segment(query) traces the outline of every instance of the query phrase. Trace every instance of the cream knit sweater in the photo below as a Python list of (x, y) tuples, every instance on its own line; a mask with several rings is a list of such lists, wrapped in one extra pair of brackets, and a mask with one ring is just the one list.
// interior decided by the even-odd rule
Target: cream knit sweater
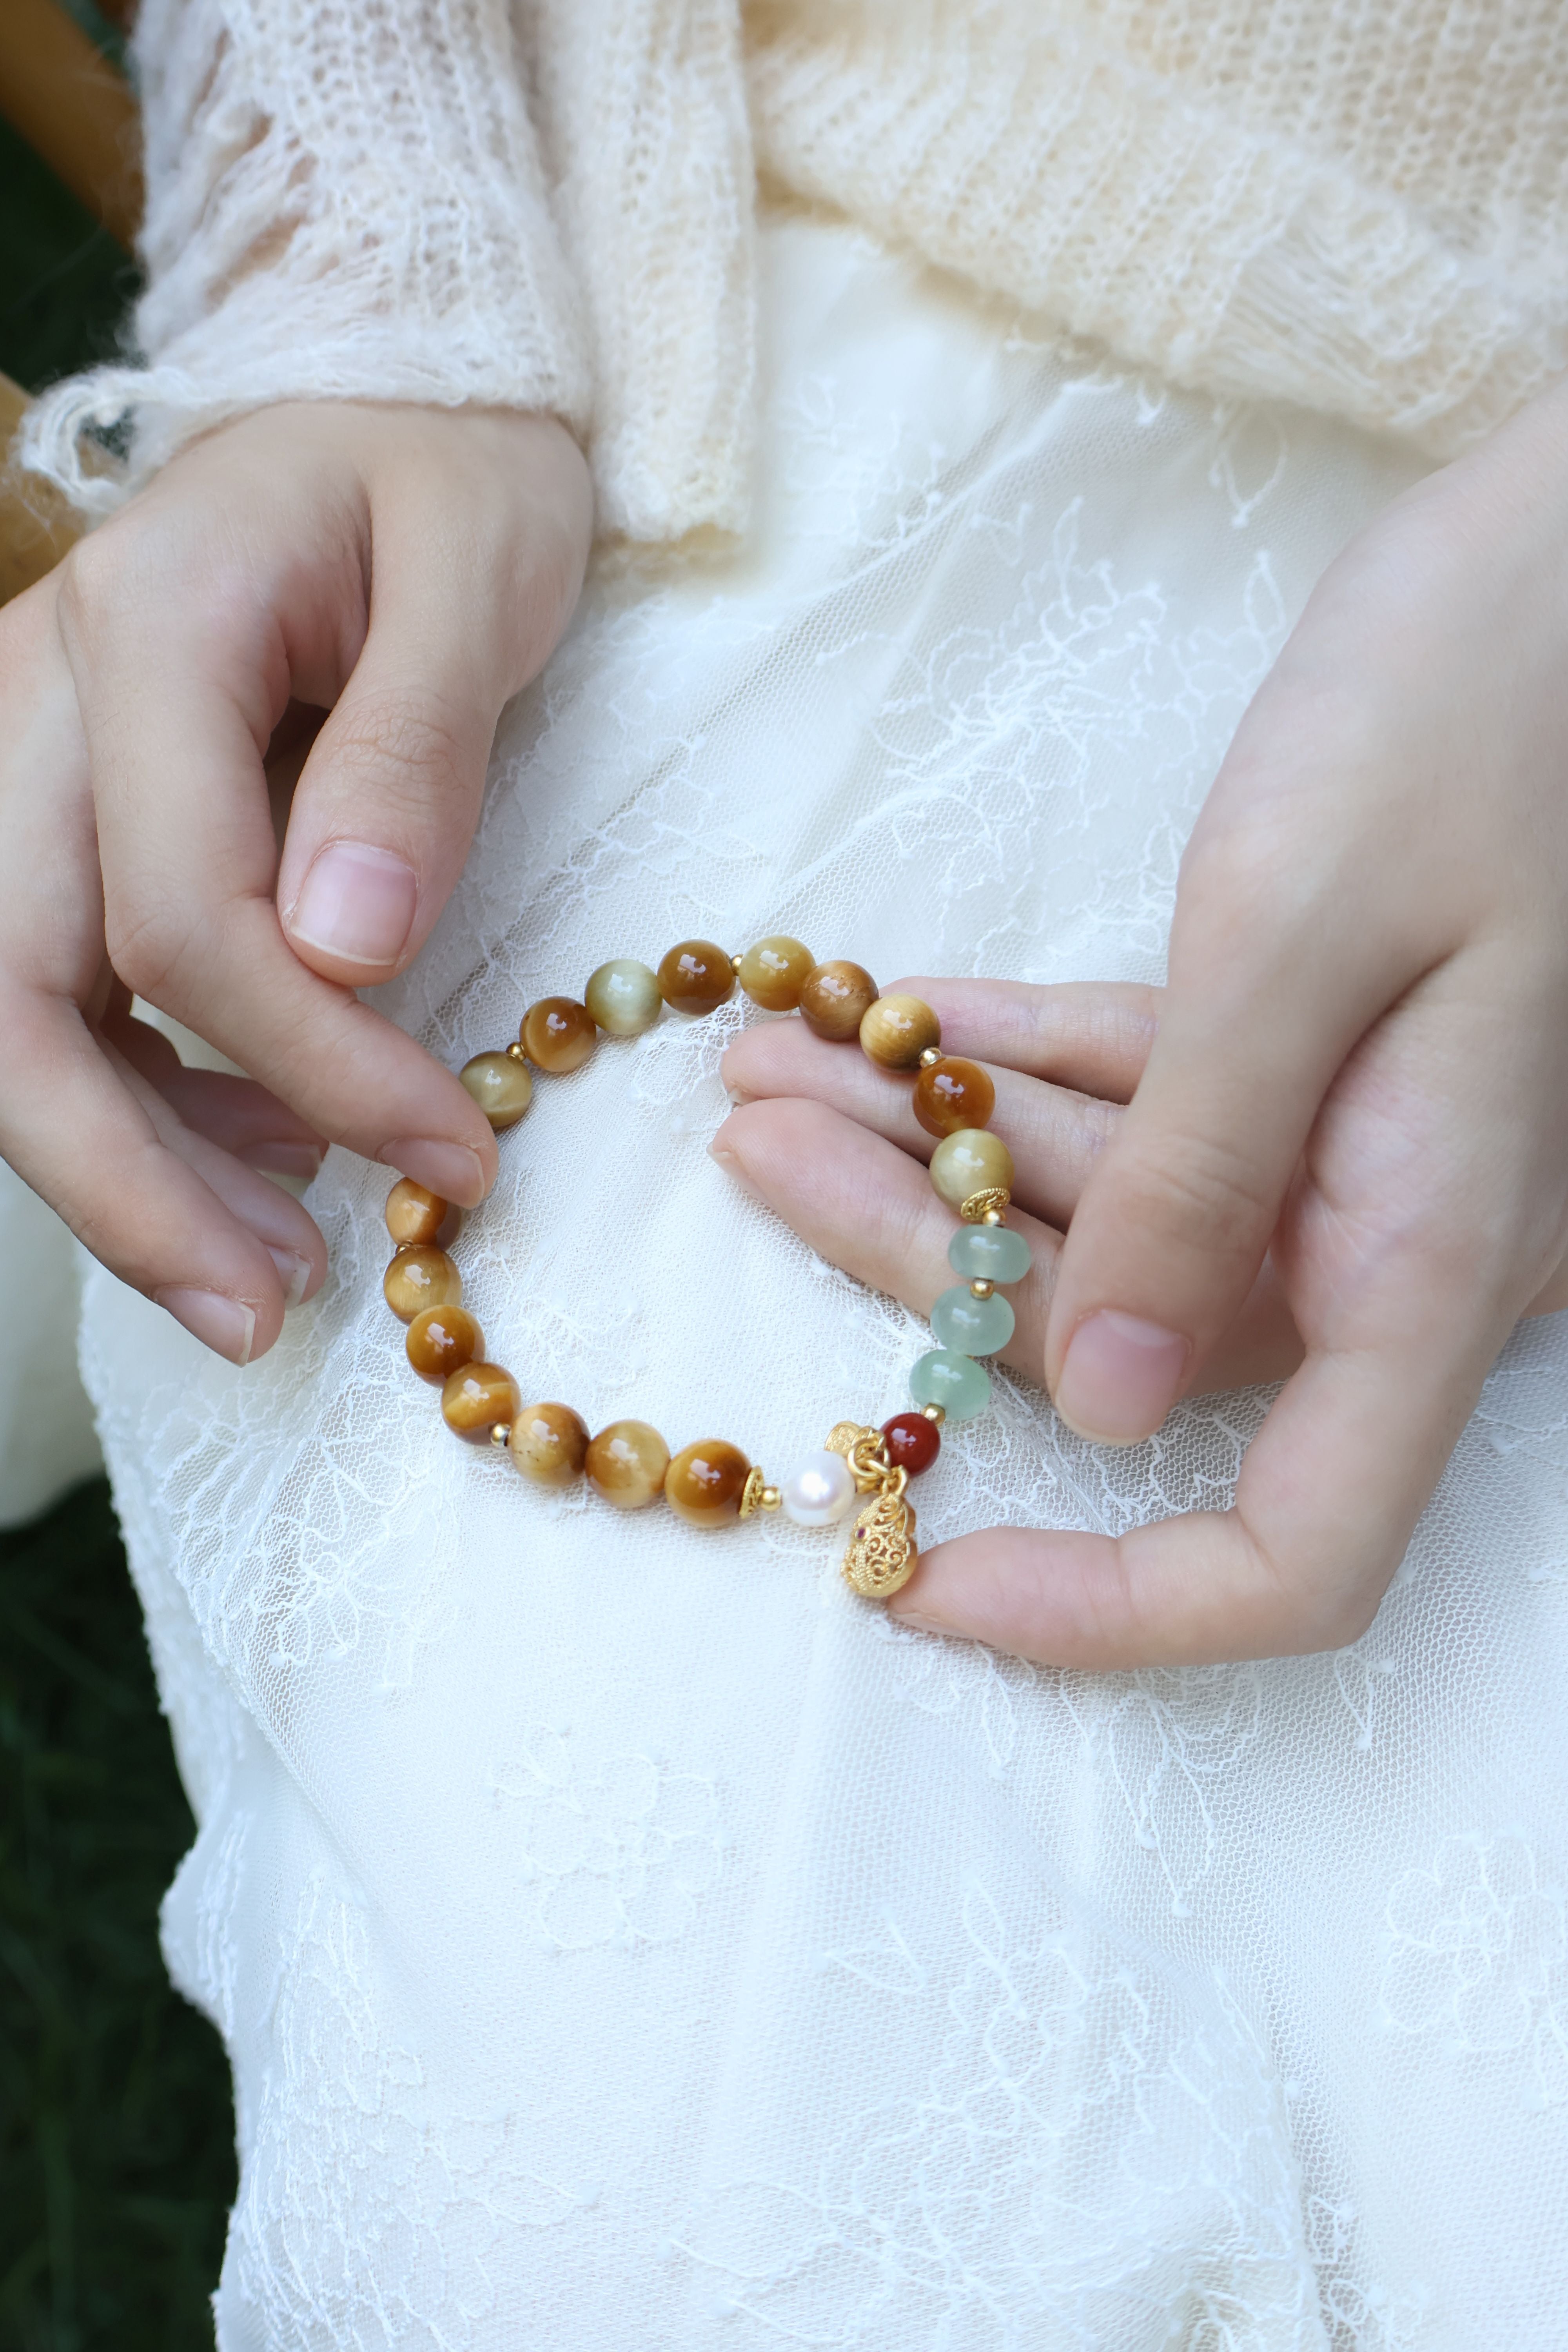
[(137, 319), (145, 367), (113, 367), (59, 388), (36, 412), (30, 455), (86, 503), (117, 494), (79, 470), (79, 431), (135, 411), (135, 479), (196, 430), (259, 404), (301, 396), (489, 403), (554, 410), (590, 445), (605, 530), (652, 541), (745, 521), (754, 337), (752, 221), (756, 179), (828, 208), (1180, 384), (1297, 400), (1446, 454), (1489, 428), (1568, 361), (1568, 8), (1563, 0), (144, 0), (136, 40), (146, 116), (148, 289)]

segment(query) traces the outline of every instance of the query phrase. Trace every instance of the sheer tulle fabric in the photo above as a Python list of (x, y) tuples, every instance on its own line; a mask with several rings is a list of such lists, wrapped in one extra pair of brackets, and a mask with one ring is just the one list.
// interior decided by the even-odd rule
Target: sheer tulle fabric
[[(1568, 2261), (1568, 1986), (1563, 1729), (1568, 1338), (1561, 1319), (1526, 1328), (1506, 1352), (1374, 1627), (1342, 1654), (1181, 1673), (1063, 1675), (904, 1631), (845, 1592), (835, 1540), (772, 1520), (713, 1535), (523, 1487), (504, 1459), (453, 1444), (381, 1301), (386, 1173), (334, 1153), (313, 1191), (333, 1272), (265, 1363), (234, 1374), (101, 1275), (89, 1281), (85, 1354), (199, 1834), (166, 1905), (170, 1964), (233, 2053), (244, 2175), (217, 2307), (224, 2352), (857, 2347), (884, 2352), (1539, 2349), (1558, 2335)], [(841, 232), (794, 221), (764, 238), (768, 387), (761, 530), (742, 556), (603, 564), (569, 644), (504, 727), (480, 840), (437, 939), (386, 1008), (454, 1065), (610, 956), (785, 930), (875, 971), (1157, 979), (1181, 845), (1237, 717), (1332, 551), (1407, 478), (1410, 462), (1300, 415), (1211, 405), (1099, 372)], [(534, 1395), (738, 1443), (777, 1475), (843, 1415), (897, 1407), (923, 1327), (812, 1256), (707, 1159), (731, 1010), (621, 1044), (539, 1094), (459, 1251), (489, 1347)], [(993, 1413), (950, 1436), (921, 1496), (924, 1537), (1005, 1520), (1112, 1528), (1224, 1498), (1266, 1397), (1194, 1407), (1136, 1453), (1096, 1452), (1060, 1429), (1037, 1389), (1001, 1376)]]

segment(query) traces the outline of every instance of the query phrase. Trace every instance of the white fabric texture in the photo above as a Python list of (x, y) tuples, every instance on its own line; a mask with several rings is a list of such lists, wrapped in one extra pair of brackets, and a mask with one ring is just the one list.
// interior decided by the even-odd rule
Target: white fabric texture
[[(1446, 455), (1498, 424), (1568, 359), (1568, 15), (1554, 0), (144, 0), (136, 33), (147, 133), (146, 293), (136, 325), (150, 366), (103, 369), (57, 389), (34, 410), (24, 453), (86, 507), (107, 508), (199, 428), (286, 396), (478, 402), (556, 410), (588, 441), (604, 531), (650, 541), (742, 526), (752, 488), (754, 342), (752, 146), (767, 177), (1176, 383), (1242, 396), (1283, 397)], [(136, 415), (132, 462), (120, 482), (82, 463), (82, 428)]]
[[(454, 1444), (381, 1299), (386, 1173), (335, 1151), (310, 1195), (332, 1252), (329, 1283), (263, 1363), (233, 1372), (101, 1273), (89, 1283), (83, 1351), (199, 1835), (167, 1899), (164, 1940), (175, 1978), (220, 2025), (235, 2063), (242, 2179), (217, 2305), (221, 2352), (717, 2352), (782, 2346), (929, 2352), (1535, 2352), (1560, 2341), (1568, 2281), (1568, 1813), (1561, 1692), (1568, 1662), (1568, 1326), (1557, 1318), (1515, 1336), (1372, 1630), (1342, 1654), (1179, 1672), (1060, 1674), (900, 1628), (841, 1583), (842, 1537), (755, 1521), (716, 1535), (525, 1487), (501, 1455)], [(1100, 371), (845, 230), (793, 220), (763, 239), (764, 511), (745, 552), (703, 563), (602, 558), (568, 644), (503, 727), (480, 837), (449, 912), (386, 1007), (451, 1064), (509, 1037), (529, 1001), (693, 933), (735, 944), (782, 929), (892, 978), (926, 970), (1033, 978), (1158, 978), (1180, 847), (1236, 722), (1323, 563), (1414, 471), (1412, 460), (1297, 412), (1220, 405)], [(456, 1247), (490, 1349), (534, 1395), (736, 1442), (777, 1475), (845, 1414), (878, 1420), (900, 1404), (926, 1328), (817, 1260), (708, 1160), (734, 1009), (600, 1049), (502, 1141), (500, 1183)], [(987, 1417), (949, 1433), (919, 1496), (926, 1539), (1002, 1520), (1111, 1528), (1226, 1498), (1265, 1395), (1184, 1408), (1148, 1446), (1109, 1453), (1073, 1438), (1031, 1384), (1002, 1374)]]

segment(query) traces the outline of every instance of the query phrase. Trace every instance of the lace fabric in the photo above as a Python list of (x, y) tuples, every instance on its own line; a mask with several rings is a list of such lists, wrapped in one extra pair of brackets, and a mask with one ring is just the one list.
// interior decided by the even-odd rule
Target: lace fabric
[[(835, 1540), (773, 1520), (715, 1535), (523, 1488), (504, 1459), (453, 1445), (381, 1299), (385, 1173), (333, 1152), (312, 1192), (333, 1270), (265, 1362), (236, 1374), (99, 1272), (88, 1280), (83, 1352), (199, 1836), (166, 1903), (170, 1966), (224, 2031), (235, 2068), (243, 2176), (216, 2310), (223, 2351), (646, 2352), (786, 2345), (930, 2352), (1535, 2352), (1558, 2338), (1568, 2264), (1568, 1952), (1561, 1692), (1567, 1633), (1568, 1333), (1561, 1318), (1522, 1328), (1499, 1365), (1375, 1625), (1348, 1652), (1301, 1660), (1091, 1677), (1041, 1670), (901, 1629), (844, 1591)], [(764, 514), (742, 554), (602, 558), (570, 641), (502, 728), (481, 835), (448, 914), (385, 1008), (450, 1062), (505, 1040), (532, 997), (576, 989), (605, 957), (784, 929), (876, 971), (1158, 979), (1181, 845), (1232, 730), (1319, 571), (1416, 462), (1303, 414), (1181, 397), (1103, 370), (840, 228), (775, 219), (763, 236)], [(619, 1045), (540, 1092), (458, 1253), (489, 1347), (532, 1394), (736, 1442), (776, 1474), (845, 1413), (879, 1419), (898, 1403), (924, 1327), (816, 1258), (708, 1160), (734, 1009)], [(1001, 1521), (1111, 1528), (1225, 1499), (1266, 1395), (1187, 1407), (1145, 1448), (1104, 1453), (1073, 1438), (1028, 1381), (999, 1375), (994, 1412), (948, 1436), (920, 1497), (923, 1538)]]

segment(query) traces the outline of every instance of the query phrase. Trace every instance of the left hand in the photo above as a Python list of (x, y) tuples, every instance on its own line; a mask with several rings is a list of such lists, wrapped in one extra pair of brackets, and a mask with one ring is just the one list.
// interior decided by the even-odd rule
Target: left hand
[[(1125, 1033), (1138, 992), (997, 990), (921, 981), (900, 983), (934, 1003), (949, 1049), (998, 1063), (995, 1127), (1014, 1150), (1020, 1206), (1071, 1231), (1034, 1277), (1009, 1360), (1043, 1378), (1065, 1420), (1089, 1436), (1126, 1444), (1152, 1435), (1180, 1395), (1289, 1374), (1243, 1465), (1233, 1507), (1144, 1526), (1121, 1536), (999, 1528), (937, 1547), (892, 1605), (904, 1618), (1045, 1662), (1099, 1668), (1279, 1654), (1345, 1644), (1368, 1625), (1499, 1349), (1520, 1315), (1568, 1304), (1568, 388), (1559, 384), (1476, 451), (1396, 500), (1331, 567), (1237, 731), (1183, 861), (1163, 999), (1143, 996), (1145, 1060)], [(823, 1254), (923, 1309), (940, 1288), (950, 1220), (906, 1155), (923, 1149), (887, 1079), (789, 1025), (754, 1029), (726, 1057), (729, 1083), (757, 1100), (731, 1115), (715, 1148)], [(1064, 1051), (1052, 1003), (1071, 1006), (1078, 1044)], [(1128, 1105), (1065, 1101), (1046, 1079)]]

